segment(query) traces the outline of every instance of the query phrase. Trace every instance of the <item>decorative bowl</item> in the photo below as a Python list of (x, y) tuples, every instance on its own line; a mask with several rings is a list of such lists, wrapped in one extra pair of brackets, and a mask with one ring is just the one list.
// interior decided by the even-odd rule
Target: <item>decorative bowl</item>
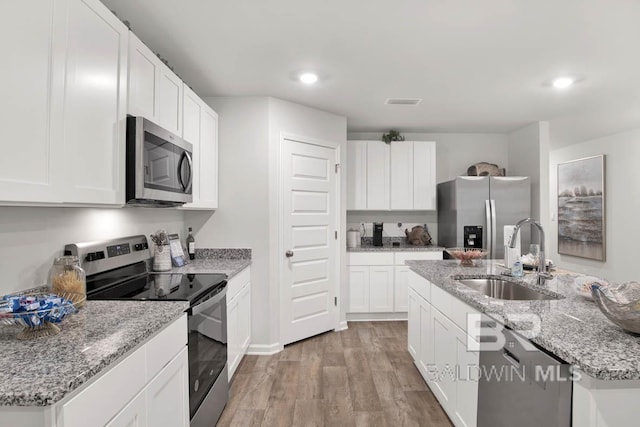
[(599, 308), (606, 317), (615, 324), (627, 331), (636, 334), (640, 334), (640, 283), (636, 282), (627, 282), (616, 286), (610, 286), (605, 288), (598, 284), (592, 284), (592, 292), (593, 298)]
[[(28, 293), (9, 295), (2, 298), (0, 309), (0, 324), (5, 325), (23, 327), (17, 334), (18, 340), (26, 340), (59, 334), (61, 330), (57, 325), (68, 315), (77, 312), (77, 307), (83, 304), (87, 297), (80, 298), (75, 294), (63, 295), (58, 295), (45, 292), (30, 292)], [(10, 311), (19, 306), (22, 306), (22, 302), (18, 303), (12, 308), (14, 298), (23, 301), (27, 298), (32, 298), (34, 307), (30, 309), (22, 307), (18, 311)], [(40, 304), (41, 301), (47, 299), (56, 303)]]
[(473, 261), (481, 258), (487, 255), (488, 251), (484, 249), (470, 248), (446, 248), (445, 250), (454, 258), (460, 261), (460, 266), (472, 266), (474, 265)]
[(592, 284), (597, 284), (601, 285), (602, 289), (605, 293), (608, 293), (608, 289), (609, 283), (602, 279), (592, 276), (582, 276), (574, 279), (573, 289), (575, 290), (576, 294), (589, 300), (593, 300), (592, 289)]

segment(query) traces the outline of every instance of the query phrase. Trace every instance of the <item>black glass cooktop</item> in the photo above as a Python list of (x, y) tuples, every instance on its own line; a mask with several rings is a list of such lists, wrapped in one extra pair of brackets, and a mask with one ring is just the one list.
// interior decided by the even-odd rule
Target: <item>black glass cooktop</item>
[(179, 301), (189, 301), (193, 303), (205, 294), (215, 294), (226, 285), (226, 276), (222, 274), (172, 274), (148, 273), (143, 269), (132, 268), (129, 272), (117, 271), (108, 272), (87, 280), (87, 299), (92, 300), (156, 300)]

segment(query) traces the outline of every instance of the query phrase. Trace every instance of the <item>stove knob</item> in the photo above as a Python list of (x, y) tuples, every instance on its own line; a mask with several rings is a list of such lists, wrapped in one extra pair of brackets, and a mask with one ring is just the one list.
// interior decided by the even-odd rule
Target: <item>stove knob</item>
[(85, 261), (94, 261), (98, 258), (97, 257), (96, 253), (88, 253), (85, 258)]
[(96, 259), (100, 260), (105, 258), (105, 254), (104, 251), (99, 251), (95, 253)]
[(134, 245), (134, 249), (135, 251), (139, 251), (143, 249), (143, 245), (140, 243), (138, 243)]

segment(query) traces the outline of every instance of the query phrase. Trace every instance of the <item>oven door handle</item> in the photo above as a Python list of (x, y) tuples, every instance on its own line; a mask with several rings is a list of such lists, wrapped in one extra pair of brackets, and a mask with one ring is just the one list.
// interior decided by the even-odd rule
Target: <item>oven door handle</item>
[(201, 300), (194, 305), (192, 305), (189, 309), (191, 315), (197, 315), (217, 304), (223, 300), (226, 296), (227, 289), (225, 284), (225, 288), (214, 296), (207, 299)]

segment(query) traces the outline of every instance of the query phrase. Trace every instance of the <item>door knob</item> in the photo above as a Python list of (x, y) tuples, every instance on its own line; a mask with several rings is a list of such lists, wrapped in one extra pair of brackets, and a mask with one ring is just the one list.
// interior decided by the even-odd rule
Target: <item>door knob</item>
[(288, 251), (287, 250), (285, 254), (286, 256), (287, 257), (293, 257), (294, 253), (293, 251), (289, 250)]

